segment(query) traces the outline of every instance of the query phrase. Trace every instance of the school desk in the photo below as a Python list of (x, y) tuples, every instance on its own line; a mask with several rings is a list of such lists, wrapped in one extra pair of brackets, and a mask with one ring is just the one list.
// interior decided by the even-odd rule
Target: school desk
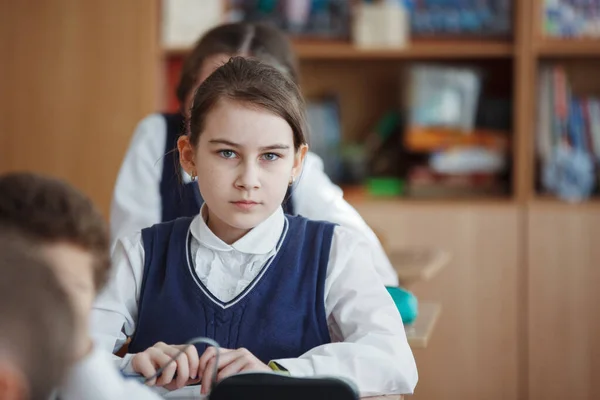
[(450, 253), (441, 249), (429, 248), (406, 248), (387, 251), (389, 259), (398, 276), (400, 286), (404, 288), (408, 288), (417, 282), (428, 281), (438, 274), (442, 269), (448, 265), (451, 259)]
[(411, 348), (423, 348), (427, 347), (428, 342), (433, 332), (436, 323), (441, 311), (441, 305), (433, 303), (419, 303), (418, 315), (415, 321), (410, 325), (405, 325), (405, 330), (408, 342)]

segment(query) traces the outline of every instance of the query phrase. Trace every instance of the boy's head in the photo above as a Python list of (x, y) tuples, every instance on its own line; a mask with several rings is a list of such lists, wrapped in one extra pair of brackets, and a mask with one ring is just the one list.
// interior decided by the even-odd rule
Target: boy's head
[(12, 173), (0, 176), (0, 226), (11, 230), (31, 243), (32, 247), (37, 247), (53, 268), (72, 299), (78, 317), (80, 333), (87, 332), (87, 323), (93, 300), (97, 292), (104, 284), (110, 267), (109, 238), (106, 222), (89, 198), (68, 184), (60, 180), (31, 173)]
[(0, 284), (0, 398), (7, 400), (17, 399), (46, 400), (53, 389), (60, 384), (73, 357), (72, 341), (74, 329), (74, 316), (68, 296), (48, 264), (22, 239), (8, 233), (3, 227), (0, 237), (0, 269), (2, 273)]

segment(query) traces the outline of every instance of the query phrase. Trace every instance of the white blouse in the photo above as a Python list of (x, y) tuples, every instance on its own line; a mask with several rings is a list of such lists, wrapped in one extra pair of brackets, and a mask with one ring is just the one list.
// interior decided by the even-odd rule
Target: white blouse
[[(338, 226), (334, 231), (325, 286), (324, 300), (329, 330), (333, 343), (316, 347), (298, 358), (274, 360), (290, 371), (293, 376), (333, 375), (351, 379), (357, 384), (362, 395), (412, 393), (418, 378), (414, 357), (408, 344), (400, 314), (373, 267), (372, 247), (363, 236), (350, 229)], [(190, 226), (194, 267), (207, 289), (222, 301), (230, 300), (242, 291), (257, 276), (266, 260), (277, 251), (276, 246), (287, 223), (281, 207), (272, 215), (231, 246), (223, 242), (207, 227), (204, 218), (205, 206)], [(97, 346), (111, 352), (118, 350), (129, 336), (135, 332), (145, 256), (140, 232), (117, 241), (113, 254), (113, 276), (104, 291), (99, 295), (92, 313), (92, 333)], [(121, 368), (130, 371), (131, 354), (119, 360)]]
[[(162, 176), (167, 133), (166, 122), (161, 114), (153, 114), (141, 120), (136, 129), (118, 175), (112, 201), (110, 217), (111, 233), (114, 245), (117, 239), (153, 225), (161, 221), (162, 205), (160, 193), (160, 183)], [(317, 155), (309, 152), (306, 157), (302, 173), (294, 187), (292, 199), (295, 212), (309, 219), (329, 221), (359, 231), (367, 240), (367, 244), (371, 247), (372, 263), (386, 286), (398, 286), (398, 278), (377, 237), (353, 207), (344, 200), (342, 190), (331, 182), (323, 170), (323, 162)], [(184, 181), (189, 182), (189, 176), (183, 172)]]

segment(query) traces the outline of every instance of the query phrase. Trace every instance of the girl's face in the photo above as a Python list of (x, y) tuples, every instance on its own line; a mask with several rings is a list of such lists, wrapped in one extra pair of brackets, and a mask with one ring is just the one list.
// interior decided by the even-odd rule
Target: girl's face
[(208, 209), (208, 225), (215, 234), (227, 243), (233, 243), (274, 213), (284, 199), (290, 181), (299, 175), (308, 146), (302, 146), (296, 153), (294, 146), (292, 129), (284, 119), (265, 110), (245, 104), (228, 100), (220, 100), (207, 116), (204, 130), (201, 134), (196, 148), (192, 148), (188, 136), (180, 137), (178, 145), (182, 167), (189, 173), (196, 172), (201, 193)]

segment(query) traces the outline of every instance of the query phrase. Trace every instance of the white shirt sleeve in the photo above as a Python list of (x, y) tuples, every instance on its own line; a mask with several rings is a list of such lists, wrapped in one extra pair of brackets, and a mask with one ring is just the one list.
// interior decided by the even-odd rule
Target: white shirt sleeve
[(312, 220), (322, 220), (332, 222), (357, 231), (367, 239), (372, 257), (372, 264), (386, 286), (398, 286), (398, 278), (378, 238), (356, 210), (344, 200), (342, 190), (331, 182), (328, 176), (324, 173), (322, 160), (316, 155), (309, 152), (306, 157), (303, 170), (297, 184), (293, 189), (292, 196), (294, 208), (296, 213)]
[(325, 305), (329, 326), (333, 341), (340, 341), (317, 347), (295, 359), (274, 360), (288, 370), (292, 376), (332, 375), (349, 379), (356, 383), (362, 396), (385, 394), (412, 394), (418, 379), (415, 361), (407, 340), (400, 314), (372, 266), (372, 260), (369, 254), (370, 244), (361, 236), (346, 228), (336, 227), (333, 238), (325, 291)]
[(163, 116), (159, 114), (153, 114), (141, 120), (136, 129), (118, 174), (111, 204), (110, 221), (112, 245), (119, 238), (160, 222), (162, 209), (160, 191), (160, 183), (162, 175), (167, 132), (166, 122)]
[[(111, 276), (106, 286), (98, 296), (94, 304), (90, 320), (92, 337), (96, 346), (101, 350), (111, 353), (118, 351), (129, 337), (134, 334), (138, 315), (138, 305), (142, 283), (144, 263), (144, 251), (140, 231), (130, 236), (119, 239), (115, 245), (112, 256), (113, 267)], [(112, 357), (121, 369), (129, 370), (129, 366), (132, 355), (129, 354), (122, 359), (116, 356)]]
[(126, 399), (131, 400), (158, 400), (162, 398), (161, 396), (137, 381), (125, 379), (114, 366), (109, 357), (109, 354), (97, 349), (88, 356), (74, 365), (71, 369), (65, 382), (59, 390), (59, 398), (62, 400), (79, 400), (83, 399), (90, 400)]

